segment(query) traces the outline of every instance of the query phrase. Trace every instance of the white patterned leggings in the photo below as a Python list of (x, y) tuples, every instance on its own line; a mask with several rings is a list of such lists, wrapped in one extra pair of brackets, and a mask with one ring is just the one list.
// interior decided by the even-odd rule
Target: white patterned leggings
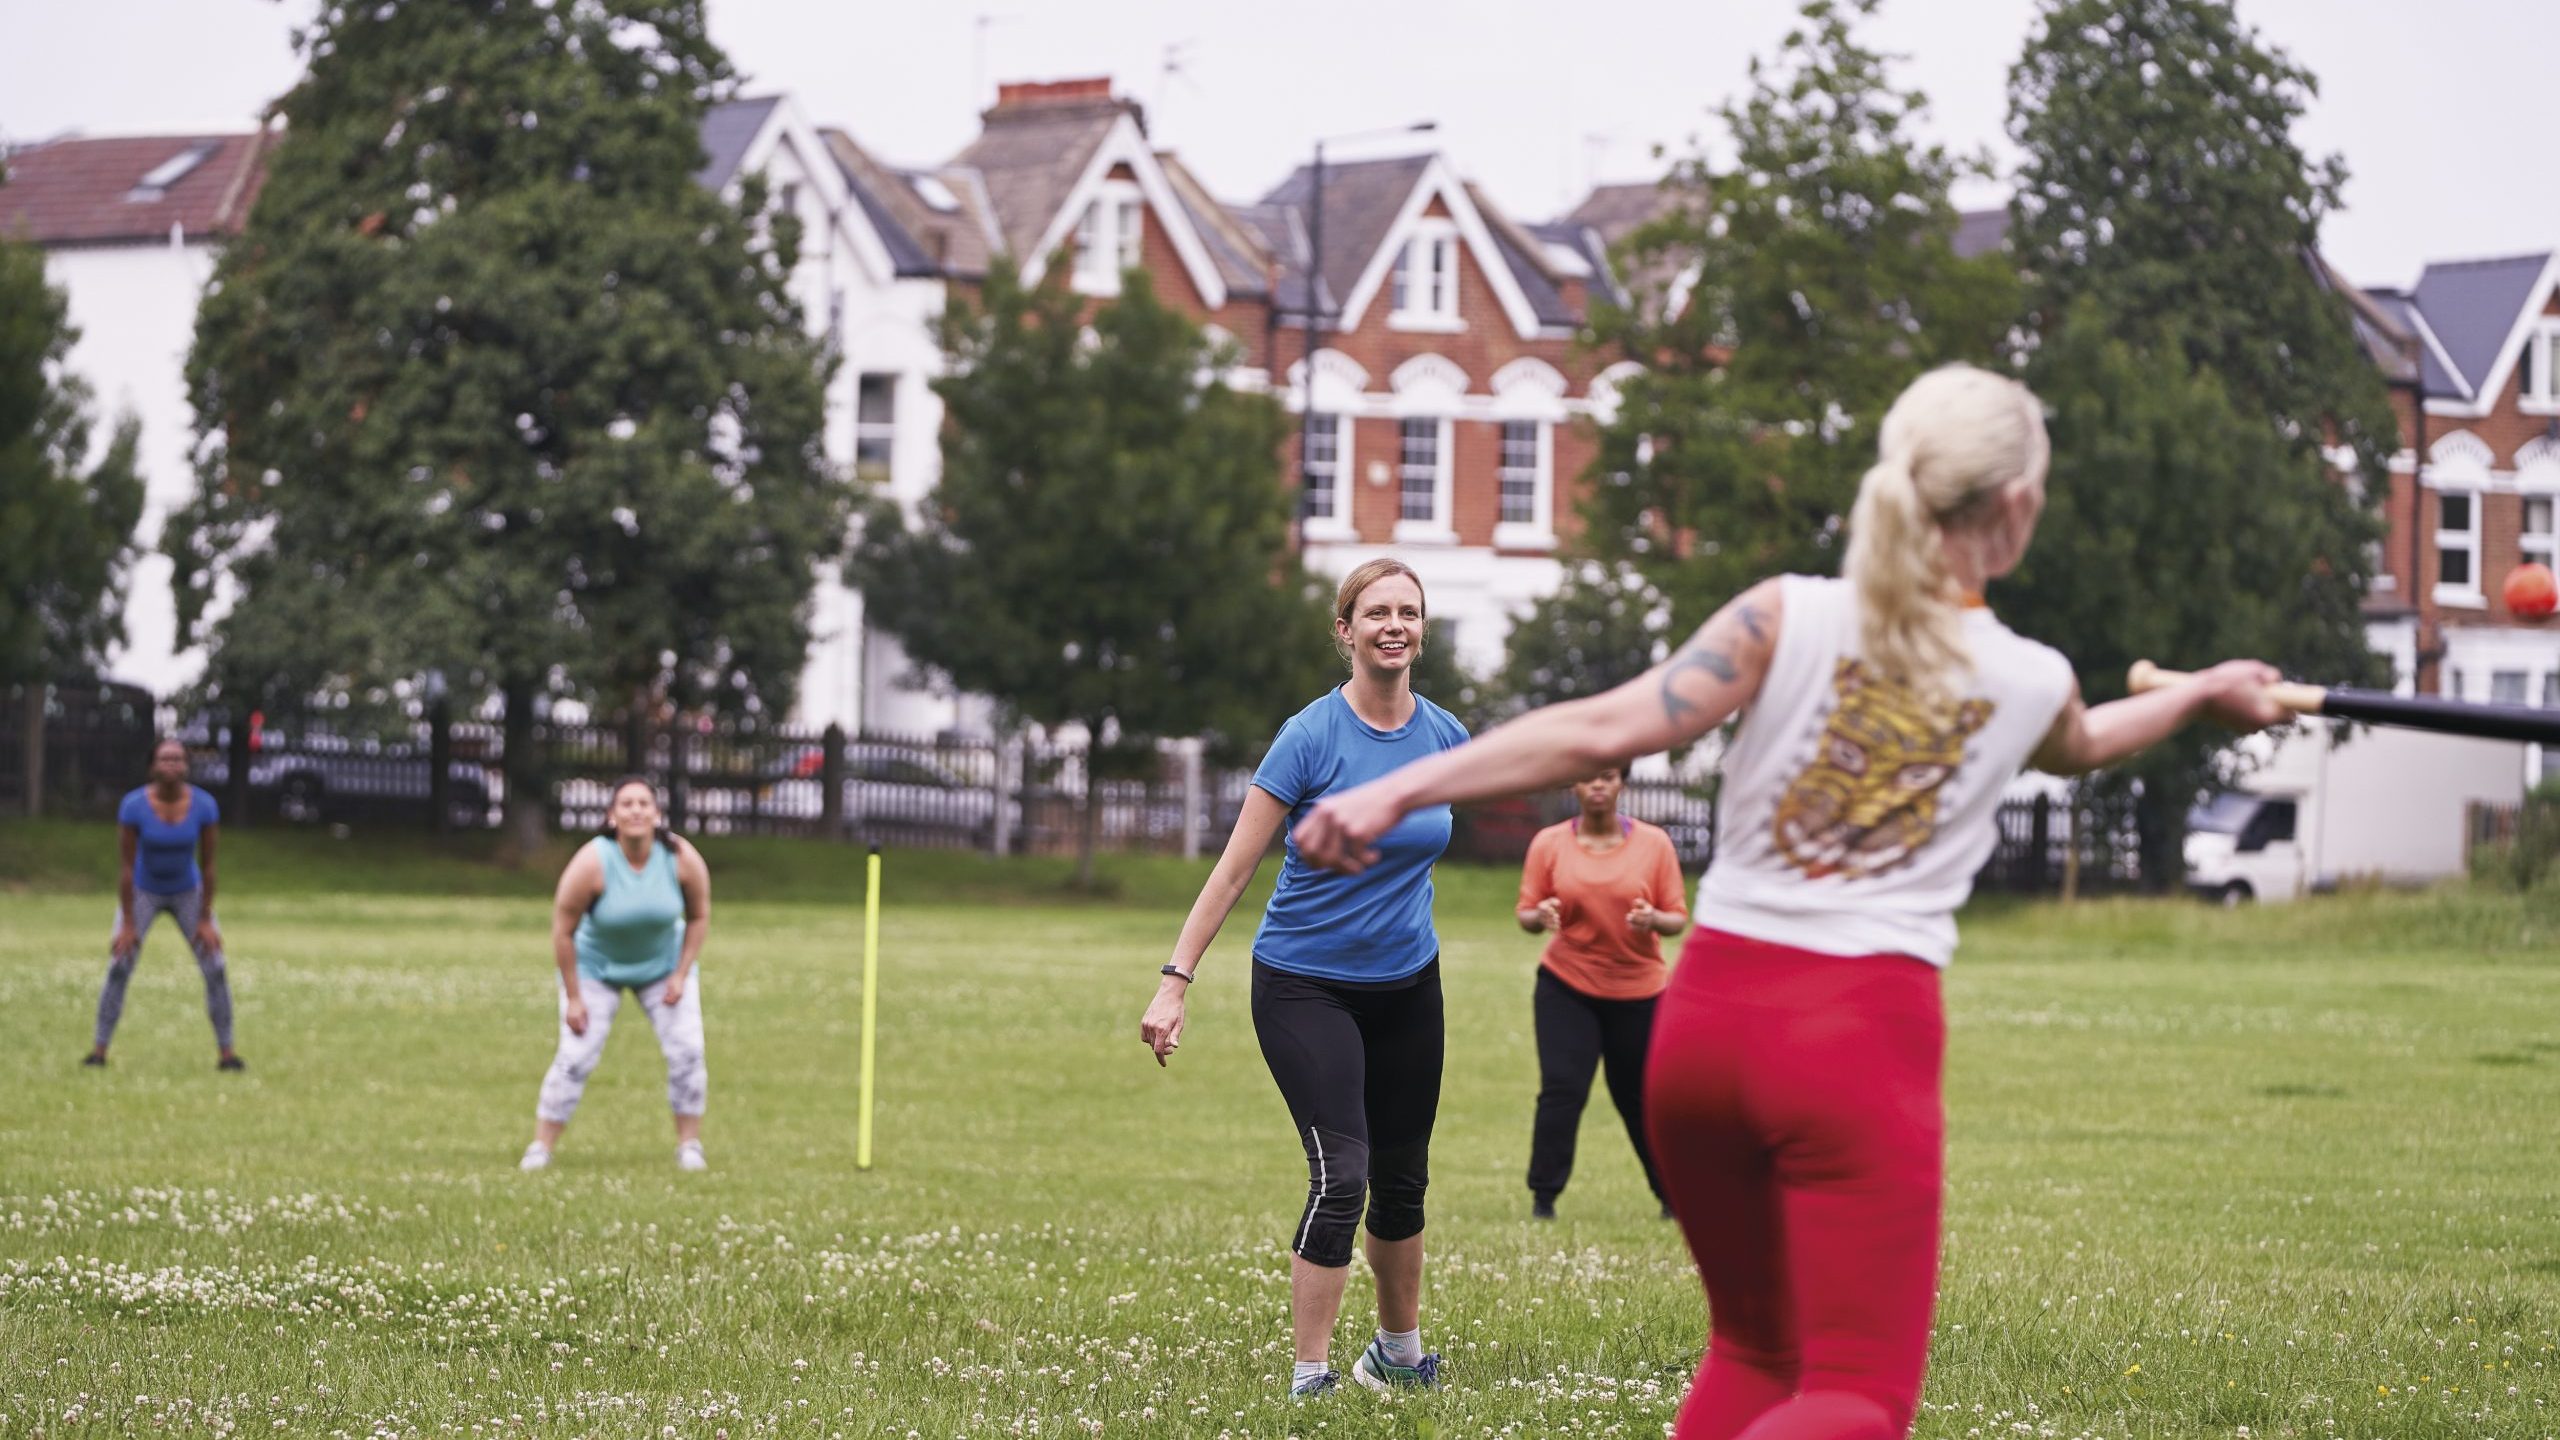
[[(687, 1117), (703, 1115), (708, 1094), (700, 997), (701, 976), (698, 970), (690, 976), (679, 1001), (671, 1007), (664, 1002), (665, 978), (631, 992), (652, 1024), (667, 1065), (668, 1100), (673, 1114)], [(540, 1087), (537, 1111), (540, 1120), (566, 1125), (575, 1113), (587, 1081), (601, 1057), (617, 1011), (626, 992), (580, 972), (577, 982), (589, 1016), (585, 1035), (574, 1034), (567, 1025), (567, 996), (561, 995), (558, 1049)]]
[(233, 1046), (233, 1009), (224, 954), (219, 947), (201, 944), (197, 934), (202, 913), (202, 890), (194, 889), (174, 894), (160, 894), (136, 888), (130, 920), (136, 940), (130, 950), (110, 952), (110, 963), (99, 998), (94, 1035), (95, 1048), (105, 1051), (121, 1018), (129, 982), (138, 961), (144, 939), (161, 913), (168, 914), (195, 957), (204, 983), (207, 1010), (219, 1047), (227, 1053)]

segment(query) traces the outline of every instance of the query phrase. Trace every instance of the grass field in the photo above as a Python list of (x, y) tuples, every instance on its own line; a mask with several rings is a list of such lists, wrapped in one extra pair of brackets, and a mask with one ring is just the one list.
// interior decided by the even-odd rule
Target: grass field
[[(110, 1070), (81, 1070), (111, 904), (105, 827), (0, 825), (0, 1053), (13, 1103), (0, 1123), (0, 1435), (211, 1434), (749, 1436), (1660, 1436), (1703, 1339), (1703, 1309), (1674, 1229), (1658, 1221), (1604, 1098), (1587, 1117), (1582, 1165), (1556, 1225), (1526, 1221), (1531, 942), (1508, 923), (1509, 874), (1445, 871), (1440, 891), (1452, 1049), (1435, 1153), (1426, 1340), (1449, 1357), (1448, 1391), (1391, 1405), (1355, 1391), (1289, 1408), (1283, 1241), (1305, 1178), (1247, 1019), (1242, 916), (1210, 957), (1175, 1068), (1158, 1072), (1134, 1026), (1199, 870), (1167, 862), (1121, 862), (1109, 902), (1068, 896), (1050, 864), (892, 856), (885, 936), (877, 1167), (852, 1168), (860, 910), (856, 853), (776, 842), (713, 846), (720, 903), (703, 970), (713, 1075), (707, 1176), (674, 1171), (658, 1059), (643, 1025), (622, 1025), (551, 1173), (515, 1173), (554, 1024), (544, 914), (551, 864), (518, 874), (412, 843), (235, 833), (225, 841), (223, 901), (247, 1074), (216, 1075), (194, 970), (167, 929), (150, 941)], [(2247, 914), (2162, 903), (1979, 907), (1952, 978), (1947, 1267), (1922, 1436), (2544, 1437), (2560, 1433), (2560, 961), (2560, 911), (2508, 896), (2352, 896)], [(1356, 1277), (1337, 1363), (1366, 1336)]]

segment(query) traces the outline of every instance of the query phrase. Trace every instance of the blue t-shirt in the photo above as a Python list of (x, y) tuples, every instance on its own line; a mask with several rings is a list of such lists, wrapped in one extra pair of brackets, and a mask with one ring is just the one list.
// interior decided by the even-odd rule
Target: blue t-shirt
[(202, 878), (197, 862), (198, 840), (203, 830), (219, 823), (218, 807), (212, 795), (200, 787), (189, 786), (190, 802), (184, 818), (174, 823), (163, 822), (152, 809), (147, 786), (133, 790), (120, 802), (118, 824), (135, 828), (139, 835), (133, 878), (137, 890), (160, 895), (181, 894), (201, 888)]
[[(1321, 870), (1304, 863), (1292, 835), (1286, 845), (1278, 883), (1253, 943), (1253, 957), (1275, 969), (1327, 979), (1369, 982), (1401, 979), (1425, 968), (1439, 952), (1433, 920), (1432, 868), (1447, 847), (1453, 823), (1449, 805), (1413, 810), (1377, 841), (1378, 861), (1356, 876)], [(1408, 723), (1393, 731), (1379, 731), (1362, 722), (1338, 687), (1286, 721), (1251, 782), (1289, 807), (1290, 830), (1317, 801), (1466, 742), (1468, 732), (1447, 712), (1419, 695)]]

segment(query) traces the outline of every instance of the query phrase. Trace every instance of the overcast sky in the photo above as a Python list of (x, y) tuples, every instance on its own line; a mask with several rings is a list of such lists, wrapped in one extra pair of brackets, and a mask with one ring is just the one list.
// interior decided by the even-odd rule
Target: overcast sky
[[(1106, 74), (1147, 105), (1156, 142), (1176, 149), (1223, 197), (1253, 199), (1302, 161), (1315, 138), (1429, 118), (1439, 123), (1436, 145), (1521, 219), (1546, 219), (1568, 208), (1592, 182), (1658, 176), (1657, 145), (1682, 153), (1708, 125), (1707, 109), (1742, 86), (1747, 58), (1772, 49), (1794, 15), (1791, 0), (1298, 0), (1283, 4), (1144, 0), (708, 0), (713, 31), (756, 92), (790, 92), (819, 123), (841, 125), (882, 156), (904, 164), (941, 160), (967, 141), (996, 81)], [(2322, 90), (2299, 134), (2309, 151), (2344, 154), (2353, 175), (2325, 246), (2349, 276), (2368, 284), (2407, 285), (2426, 260), (2473, 258), (2560, 246), (2560, 186), (2548, 178), (2560, 2), (2539, 0), (2239, 0), (2242, 15), (2319, 77)], [(293, 81), (299, 65), (288, 38), (315, 0), (0, 0), (0, 137), (19, 142), (69, 131), (134, 133), (243, 122)], [(1932, 97), (1935, 136), (1959, 148), (1987, 147), (2005, 163), (2005, 80), (2037, 0), (1890, 0), (1870, 38), (1905, 58), (1898, 75)], [(1414, 149), (1413, 139), (1346, 143), (1330, 153), (1346, 158)], [(1996, 203), (1998, 189), (1960, 194), (1966, 204)]]

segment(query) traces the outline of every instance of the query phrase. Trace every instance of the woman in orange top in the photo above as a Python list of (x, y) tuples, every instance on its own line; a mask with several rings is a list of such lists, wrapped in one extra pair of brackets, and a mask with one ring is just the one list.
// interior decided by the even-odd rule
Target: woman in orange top
[(1541, 1077), (1527, 1178), (1536, 1218), (1549, 1219), (1572, 1171), (1579, 1125), (1597, 1066), (1604, 1066), (1608, 1088), (1658, 1202), (1665, 1194), (1645, 1137), (1642, 1092), (1655, 1005), (1669, 974), (1657, 940), (1684, 930), (1689, 918), (1676, 851), (1662, 828), (1617, 814), (1624, 769), (1614, 765), (1571, 787), (1580, 807), (1580, 818), (1546, 828), (1534, 838), (1524, 868), (1515, 918), (1530, 933), (1551, 933), (1536, 979), (1533, 1008)]

